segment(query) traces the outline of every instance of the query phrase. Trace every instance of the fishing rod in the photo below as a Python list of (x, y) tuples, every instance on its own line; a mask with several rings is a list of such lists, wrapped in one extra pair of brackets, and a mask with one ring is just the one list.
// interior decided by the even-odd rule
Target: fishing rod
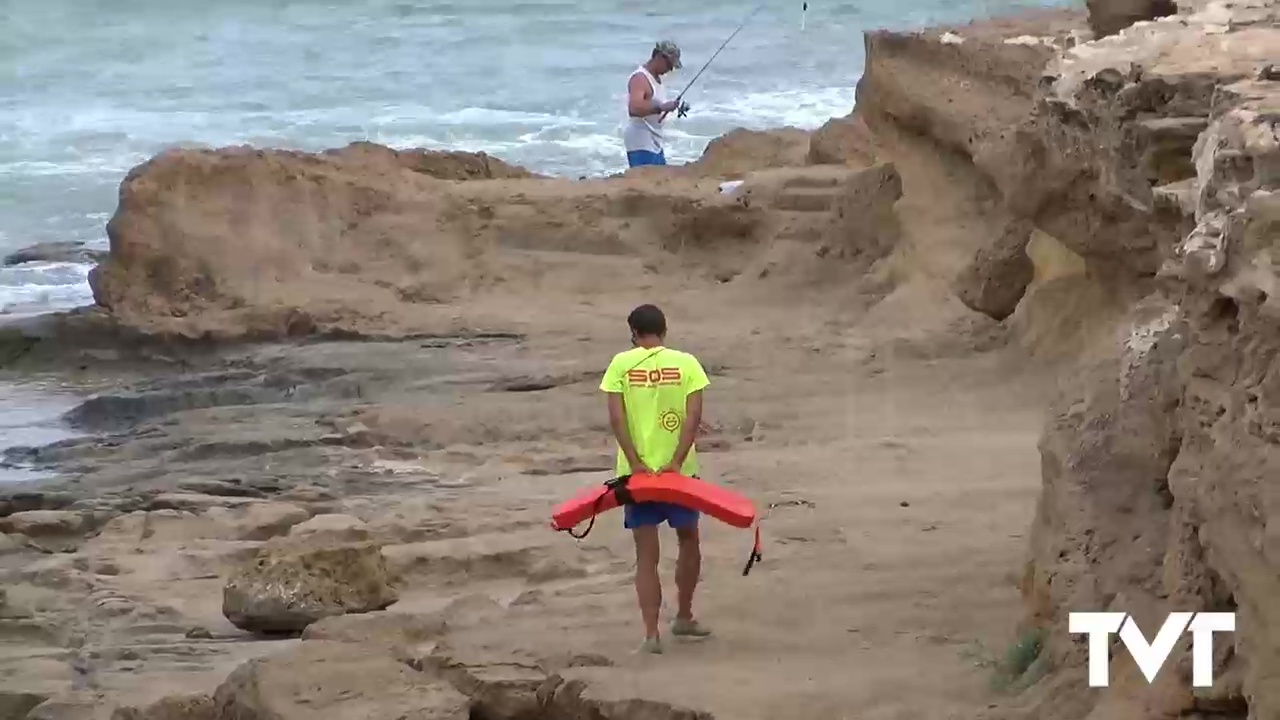
[[(688, 104), (683, 102), (684, 97), (703, 73), (730, 42), (766, 4), (761, 2), (751, 12), (700, 69), (676, 98), (677, 108), (677, 117), (685, 117), (689, 109)], [(660, 121), (665, 119), (669, 112), (662, 114)]]

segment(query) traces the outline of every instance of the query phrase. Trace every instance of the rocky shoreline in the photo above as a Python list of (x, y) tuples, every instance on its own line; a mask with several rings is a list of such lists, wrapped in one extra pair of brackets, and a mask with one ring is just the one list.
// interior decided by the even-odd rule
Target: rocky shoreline
[[(1164, 7), (1157, 3), (1091, 4), (1090, 14), (1056, 11), (914, 33), (870, 32), (856, 112), (817, 131), (735, 132), (713, 143), (698, 163), (579, 183), (540, 177), (486, 156), (391, 150), (364, 143), (318, 154), (239, 148), (164, 153), (128, 174), (109, 230), (112, 250), (91, 277), (99, 307), (0, 332), (5, 378), (50, 378), (89, 396), (65, 418), (84, 436), (7, 454), (59, 476), (0, 495), (0, 718), (463, 718), (926, 717), (1047, 718), (1280, 717), (1280, 485), (1275, 383), (1280, 374), (1273, 249), (1280, 241), (1280, 81), (1267, 64), (1280, 42), (1280, 3), (1254, 0)], [(712, 377), (709, 425), (700, 441), (712, 477), (770, 506), (764, 564), (741, 578), (748, 538), (726, 527), (707, 526), (700, 605), (718, 636), (651, 660), (634, 656), (630, 545), (613, 517), (578, 544), (546, 528), (550, 506), (610, 473), (610, 440), (595, 386), (632, 305), (656, 298), (669, 310), (674, 344), (699, 354)], [(1110, 691), (1087, 689), (1085, 646), (1065, 631), (1068, 610), (1124, 610), (1152, 629), (1170, 609), (1236, 611), (1241, 632), (1218, 647), (1214, 689), (1190, 689), (1187, 643), (1153, 686), (1117, 648)]]

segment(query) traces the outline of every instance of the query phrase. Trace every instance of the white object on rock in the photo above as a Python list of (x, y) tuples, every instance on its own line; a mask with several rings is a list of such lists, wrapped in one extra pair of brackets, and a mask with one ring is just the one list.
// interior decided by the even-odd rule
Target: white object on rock
[(719, 190), (721, 194), (730, 194), (744, 183), (740, 179), (735, 181), (728, 181), (724, 182), (719, 185)]

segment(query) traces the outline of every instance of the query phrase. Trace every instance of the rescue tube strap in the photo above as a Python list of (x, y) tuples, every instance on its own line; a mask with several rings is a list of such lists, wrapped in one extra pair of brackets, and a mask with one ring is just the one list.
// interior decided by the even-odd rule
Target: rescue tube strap
[(762, 560), (760, 536), (760, 531), (758, 523), (754, 531), (754, 542), (753, 547), (742, 573), (743, 577), (747, 576), (754, 564), (758, 561)]
[[(632, 475), (624, 475), (607, 481), (603, 484), (616, 496), (619, 505), (631, 505), (636, 503), (627, 486)], [(598, 495), (593, 504), (591, 517), (587, 527), (580, 535), (573, 532), (572, 528), (561, 528), (561, 530), (568, 532), (570, 536), (578, 540), (584, 539), (590, 532), (599, 513), (600, 505), (608, 492)]]
[(606, 482), (605, 485), (612, 490), (620, 505), (631, 505), (635, 504), (634, 498), (631, 494), (627, 485), (632, 475), (624, 475)]
[(768, 505), (765, 511), (757, 521), (754, 530), (754, 538), (752, 550), (742, 572), (743, 577), (747, 576), (755, 563), (763, 560), (762, 556), (760, 532), (760, 525), (775, 507), (792, 506), (816, 507), (813, 502), (802, 499), (772, 503)]

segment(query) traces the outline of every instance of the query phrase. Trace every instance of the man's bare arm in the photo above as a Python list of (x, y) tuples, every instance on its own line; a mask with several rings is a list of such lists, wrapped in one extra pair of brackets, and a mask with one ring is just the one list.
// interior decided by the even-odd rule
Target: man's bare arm
[(703, 401), (703, 392), (699, 390), (689, 394), (686, 398), (686, 415), (681, 429), (681, 433), (677, 448), (671, 462), (672, 469), (678, 471), (685, 461), (692, 447), (702, 419)]
[(630, 78), (628, 85), (628, 113), (634, 117), (643, 117), (655, 113), (652, 89), (646, 79), (641, 75), (637, 73)]
[(616, 439), (633, 472), (646, 472), (650, 470), (641, 461), (629, 433), (629, 429), (627, 424), (623, 397), (621, 393), (608, 393), (608, 406), (610, 425)]
[(628, 84), (628, 113), (634, 117), (644, 117), (662, 111), (667, 114), (677, 106), (673, 100), (659, 105), (654, 101), (652, 88), (642, 75), (637, 74), (632, 76)]

